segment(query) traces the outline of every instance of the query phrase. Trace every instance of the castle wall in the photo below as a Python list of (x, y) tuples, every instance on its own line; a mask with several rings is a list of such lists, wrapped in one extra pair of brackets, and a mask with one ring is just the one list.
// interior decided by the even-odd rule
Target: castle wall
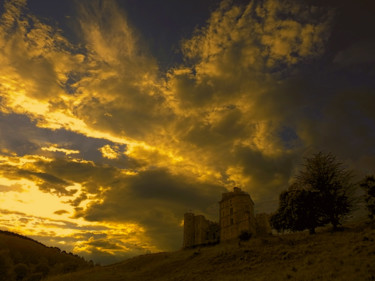
[(195, 216), (195, 243), (196, 245), (203, 244), (205, 243), (208, 229), (208, 222), (203, 215), (197, 215), (199, 216)]
[(195, 215), (192, 213), (186, 213), (184, 216), (184, 236), (183, 247), (186, 248), (204, 244), (215, 243), (219, 242), (220, 232), (220, 228), (218, 223), (212, 222), (208, 220), (202, 215)]

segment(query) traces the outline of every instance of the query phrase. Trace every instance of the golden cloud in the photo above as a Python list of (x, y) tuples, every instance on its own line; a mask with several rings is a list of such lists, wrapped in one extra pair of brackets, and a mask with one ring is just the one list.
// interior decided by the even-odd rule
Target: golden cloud
[(56, 145), (52, 145), (48, 147), (42, 147), (41, 150), (46, 151), (57, 152), (61, 152), (67, 155), (73, 154), (77, 154), (81, 152), (78, 150), (74, 150), (62, 148), (60, 148)]
[(109, 145), (105, 145), (99, 149), (103, 156), (104, 157), (110, 159), (115, 159), (119, 157), (120, 155), (119, 149), (118, 146), (114, 146), (112, 147)]

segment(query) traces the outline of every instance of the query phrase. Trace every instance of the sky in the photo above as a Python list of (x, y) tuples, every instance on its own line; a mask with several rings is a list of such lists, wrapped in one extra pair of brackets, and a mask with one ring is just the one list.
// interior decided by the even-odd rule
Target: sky
[(238, 186), (250, 194), (255, 204), (255, 213), (276, 211), (279, 193), (291, 185), (305, 158), (319, 151), (333, 154), (359, 177), (375, 172), (375, 69), (374, 4), (370, 1), (313, 1), (255, 0), (251, 1), (209, 0), (106, 0), (100, 1), (0, 0), (0, 229), (24, 234), (50, 246), (55, 246), (104, 264), (119, 261), (131, 256), (153, 252), (178, 250), (182, 247), (183, 214), (189, 210), (218, 221), (218, 203), (222, 193)]

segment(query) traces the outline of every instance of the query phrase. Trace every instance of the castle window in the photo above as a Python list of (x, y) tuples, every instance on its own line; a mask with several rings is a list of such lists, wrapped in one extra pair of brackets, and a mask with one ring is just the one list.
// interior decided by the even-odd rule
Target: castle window
[(230, 219), (230, 224), (233, 225), (233, 218)]
[(230, 208), (230, 215), (233, 215), (233, 208)]

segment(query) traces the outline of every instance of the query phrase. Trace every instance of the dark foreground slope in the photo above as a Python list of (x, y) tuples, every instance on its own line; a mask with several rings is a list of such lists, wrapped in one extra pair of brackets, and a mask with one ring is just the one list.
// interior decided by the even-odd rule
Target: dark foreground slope
[(11, 281), (15, 280), (32, 281), (36, 281), (40, 280), (44, 277), (53, 275), (57, 275), (91, 267), (93, 265), (87, 262), (81, 257), (69, 253), (62, 252), (57, 248), (48, 247), (38, 242), (26, 237), (10, 232), (4, 231), (0, 231), (0, 281)]
[(104, 280), (108, 281), (121, 280), (216, 280), (302, 280), (375, 280), (375, 225), (362, 225), (345, 229), (344, 231), (333, 233), (329, 232), (319, 233), (313, 236), (303, 233), (253, 239), (241, 245), (237, 242), (198, 249), (183, 250), (171, 253), (161, 253), (139, 256), (114, 265), (84, 271), (48, 279), (48, 281), (65, 281), (70, 280), (89, 281)]

